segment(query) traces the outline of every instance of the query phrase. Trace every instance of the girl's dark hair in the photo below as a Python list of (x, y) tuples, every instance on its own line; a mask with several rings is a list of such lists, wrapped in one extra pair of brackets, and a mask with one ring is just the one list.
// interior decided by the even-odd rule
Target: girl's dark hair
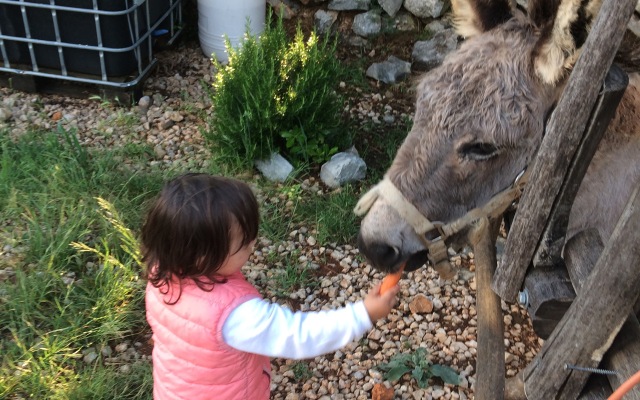
[[(216, 275), (216, 271), (222, 266), (228, 255), (233, 254), (256, 239), (259, 226), (259, 210), (256, 198), (248, 185), (238, 180), (204, 174), (188, 173), (167, 182), (152, 205), (142, 228), (142, 248), (143, 260), (147, 266), (146, 278), (156, 287), (163, 287), (163, 293), (168, 293), (172, 285), (186, 279), (191, 279), (202, 289), (210, 291), (215, 283), (221, 283), (225, 281), (223, 277)], [(237, 232), (237, 228), (242, 236), (242, 242), (240, 248), (232, 249), (232, 232)], [(179, 286), (178, 297), (169, 304), (175, 304), (179, 299), (182, 292)]]

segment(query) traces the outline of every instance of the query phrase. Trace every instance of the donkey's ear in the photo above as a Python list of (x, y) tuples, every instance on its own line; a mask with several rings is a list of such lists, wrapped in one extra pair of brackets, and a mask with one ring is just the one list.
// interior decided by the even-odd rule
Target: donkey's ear
[(528, 5), (530, 19), (541, 32), (541, 37), (534, 51), (534, 67), (537, 75), (545, 82), (552, 84), (556, 84), (565, 78), (573, 67), (580, 53), (580, 49), (585, 41), (593, 20), (600, 8), (602, 0), (530, 0)]
[(487, 31), (511, 18), (515, 7), (515, 1), (511, 0), (452, 0), (453, 18), (453, 24), (458, 34), (464, 37), (471, 37), (483, 32)]

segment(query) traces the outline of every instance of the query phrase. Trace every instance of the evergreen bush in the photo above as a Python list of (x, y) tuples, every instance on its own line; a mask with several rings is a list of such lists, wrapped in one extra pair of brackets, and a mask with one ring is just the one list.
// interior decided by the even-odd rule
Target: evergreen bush
[[(252, 165), (254, 160), (267, 158), (272, 152), (279, 152), (297, 166), (324, 162), (340, 148), (348, 145), (351, 138), (340, 129), (342, 102), (334, 87), (338, 84), (341, 67), (336, 57), (336, 40), (325, 36), (321, 38), (313, 31), (306, 40), (299, 25), (292, 41), (288, 39), (281, 15), (272, 24), (268, 23), (262, 35), (258, 38), (250, 34), (247, 28), (243, 44), (238, 49), (234, 49), (227, 38), (226, 44), (229, 60), (227, 66), (214, 61), (216, 69), (212, 95), (213, 115), (210, 131), (202, 133), (216, 152), (233, 161), (239, 161), (246, 166)], [(269, 11), (268, 22), (272, 18)]]

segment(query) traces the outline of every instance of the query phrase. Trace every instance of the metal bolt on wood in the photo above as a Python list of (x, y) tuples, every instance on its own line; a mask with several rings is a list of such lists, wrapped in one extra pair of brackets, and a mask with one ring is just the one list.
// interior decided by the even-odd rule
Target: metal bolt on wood
[(518, 295), (518, 303), (522, 306), (526, 308), (529, 304), (528, 294), (528, 290), (525, 288), (524, 290), (519, 292)]
[(569, 369), (593, 373), (605, 375), (616, 375), (619, 373), (618, 372), (610, 370), (594, 368), (582, 367), (574, 365), (569, 364), (565, 364), (564, 367), (565, 370)]

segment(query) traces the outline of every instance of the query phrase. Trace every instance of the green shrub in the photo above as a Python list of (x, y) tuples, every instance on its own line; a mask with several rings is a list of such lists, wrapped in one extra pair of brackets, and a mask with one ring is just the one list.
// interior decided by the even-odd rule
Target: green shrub
[(313, 31), (305, 41), (299, 24), (292, 42), (288, 40), (281, 15), (273, 24), (268, 24), (260, 38), (251, 35), (248, 29), (242, 46), (235, 50), (227, 39), (226, 46), (229, 56), (228, 64), (224, 66), (213, 60), (217, 71), (213, 85), (212, 101), (214, 114), (211, 124), (211, 131), (203, 133), (214, 150), (224, 155), (231, 161), (239, 161), (246, 166), (250, 166), (254, 160), (266, 158), (274, 151), (281, 153), (297, 166), (325, 161), (340, 148), (349, 144), (350, 138), (340, 129), (342, 102), (335, 89), (341, 68), (335, 54), (337, 42), (326, 36), (320, 38)]

